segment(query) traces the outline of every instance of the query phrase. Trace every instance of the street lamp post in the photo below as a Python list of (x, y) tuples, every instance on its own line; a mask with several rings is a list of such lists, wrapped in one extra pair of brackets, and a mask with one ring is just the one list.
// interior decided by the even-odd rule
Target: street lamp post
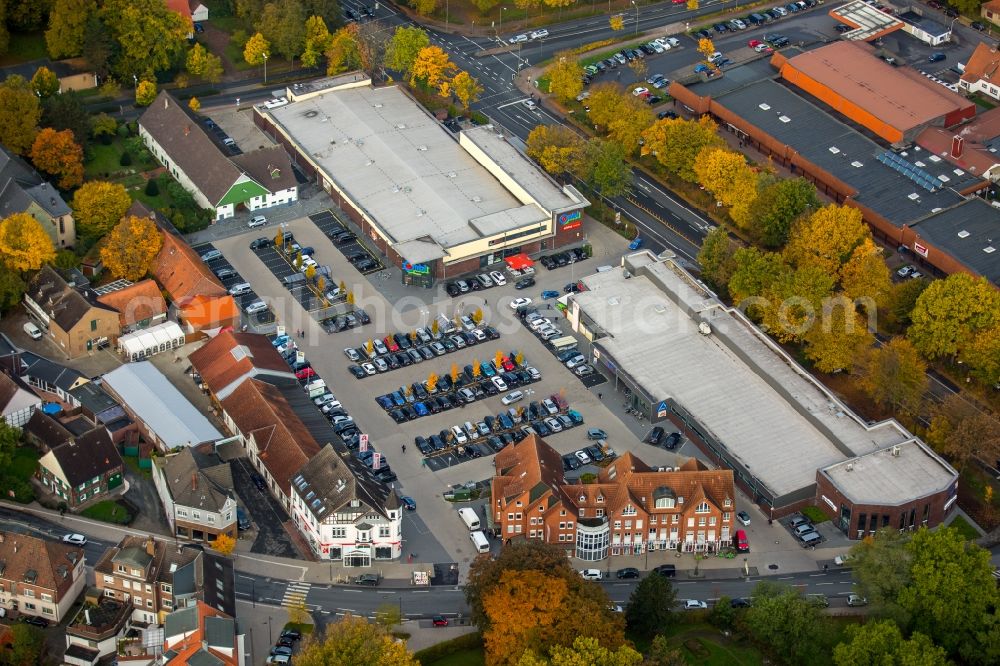
[(267, 77), (267, 63), (268, 57), (269, 57), (267, 53), (263, 53), (262, 55), (264, 63), (264, 82), (266, 85)]
[(137, 75), (133, 73), (134, 85), (137, 89)]
[(638, 34), (639, 22), (639, 9), (638, 5), (635, 0), (631, 0), (631, 4), (635, 7), (636, 15), (635, 34)]
[(503, 13), (508, 9), (504, 6), (505, 7), (501, 7), (501, 10), (499, 19), (499, 23), (497, 32), (497, 36), (499, 39), (499, 36), (502, 31), (502, 25)]
[(450, 0), (446, 0), (446, 23), (445, 27), (446, 31), (447, 31), (449, 23), (450, 9)]

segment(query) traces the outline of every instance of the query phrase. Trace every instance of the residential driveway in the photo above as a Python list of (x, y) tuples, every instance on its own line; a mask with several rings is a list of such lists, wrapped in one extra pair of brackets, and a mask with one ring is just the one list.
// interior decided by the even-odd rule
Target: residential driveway
[(164, 514), (164, 510), (161, 503), (153, 481), (149, 474), (137, 474), (127, 464), (125, 476), (130, 488), (123, 497), (141, 510), (134, 519), (130, 527), (137, 530), (150, 533), (171, 534), (170, 527)]
[(234, 489), (243, 502), (257, 531), (257, 536), (251, 548), (251, 552), (261, 554), (293, 558), (298, 558), (299, 554), (293, 546), (282, 524), (290, 519), (278, 502), (268, 492), (258, 490), (252, 481), (250, 475), (253, 469), (247, 458), (239, 458), (230, 462), (234, 485)]

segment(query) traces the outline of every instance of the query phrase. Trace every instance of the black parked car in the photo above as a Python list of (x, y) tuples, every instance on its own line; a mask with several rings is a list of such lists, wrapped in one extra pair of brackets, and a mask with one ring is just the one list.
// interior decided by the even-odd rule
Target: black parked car
[(663, 446), (669, 450), (673, 450), (680, 442), (682, 438), (681, 434), (678, 432), (672, 432), (666, 439)]
[(655, 446), (659, 446), (664, 436), (665, 431), (663, 427), (657, 426), (650, 431), (645, 440), (648, 443)]
[(515, 289), (520, 290), (531, 287), (535, 285), (535, 279), (532, 277), (528, 277), (518, 280), (515, 284)]
[(666, 564), (655, 567), (652, 571), (664, 577), (676, 577), (676, 569), (675, 565), (671, 564)]
[(634, 567), (626, 567), (617, 571), (616, 576), (619, 579), (636, 579), (640, 578), (640, 573), (638, 569)]
[(256, 473), (251, 473), (250, 477), (252, 482), (258, 490), (262, 491), (266, 490), (267, 486), (265, 480), (260, 474)]

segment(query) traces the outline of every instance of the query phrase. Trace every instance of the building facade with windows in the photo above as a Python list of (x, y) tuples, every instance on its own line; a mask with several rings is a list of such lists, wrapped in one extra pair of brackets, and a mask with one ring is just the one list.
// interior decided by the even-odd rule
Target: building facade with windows
[(24, 303), (28, 312), (41, 326), (46, 336), (69, 358), (76, 358), (87, 354), (104, 343), (113, 343), (120, 334), (120, 317), (117, 310), (98, 301), (95, 293), (88, 289), (76, 290), (50, 266), (44, 266), (32, 279), (24, 295)]
[(82, 548), (55, 541), (17, 533), (0, 531), (0, 608), (25, 615), (41, 617), (56, 623), (61, 622), (85, 587), (87, 578), (84, 552)]
[(391, 560), (400, 557), (402, 548), (402, 507), (397, 495), (384, 484), (375, 480), (370, 469), (346, 448), (329, 443), (291, 479), (290, 512), (296, 525), (317, 557), (326, 560), (343, 562), (347, 566), (369, 567), (376, 560)]
[(618, 555), (634, 555), (657, 550), (678, 550), (684, 552), (715, 552), (733, 542), (736, 508), (732, 470), (707, 470), (695, 458), (670, 471), (654, 470), (630, 453), (626, 453), (599, 472), (595, 484), (566, 483), (560, 455), (541, 439), (533, 435), (497, 454), (496, 465), (497, 472), (491, 483), (491, 511), (500, 536), (504, 541), (519, 538), (538, 539), (563, 547), (568, 555), (586, 561), (597, 561)]
[(180, 538), (206, 542), (215, 541), (221, 534), (237, 539), (236, 506), (231, 469), (227, 463), (200, 468), (191, 449), (186, 448), (173, 455), (153, 458), (153, 479), (168, 521), (175, 535)]

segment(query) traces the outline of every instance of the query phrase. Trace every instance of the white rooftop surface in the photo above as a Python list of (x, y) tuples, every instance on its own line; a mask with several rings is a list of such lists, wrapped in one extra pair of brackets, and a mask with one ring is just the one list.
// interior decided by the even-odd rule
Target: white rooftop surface
[(849, 457), (714, 333), (723, 331), (777, 384), (793, 395), (801, 405), (857, 455), (907, 440), (910, 435), (890, 422), (867, 429), (813, 383), (805, 372), (774, 351), (752, 325), (728, 312), (718, 301), (691, 282), (689, 276), (669, 263), (657, 262), (631, 254), (627, 261), (643, 263), (685, 307), (695, 312), (705, 312), (714, 334), (700, 335), (697, 323), (645, 275), (624, 279), (622, 267), (583, 278), (588, 290), (573, 295), (587, 315), (613, 336), (598, 341), (614, 358), (618, 366), (659, 399), (674, 398), (778, 497), (814, 484), (817, 470)]
[(895, 25), (902, 26), (902, 22), (893, 16), (884, 12), (861, 0), (855, 0), (832, 10), (831, 15), (835, 18), (844, 18), (845, 25), (849, 20), (851, 25), (856, 24), (860, 27), (843, 34), (843, 38), (857, 41), (866, 40), (879, 33), (889, 29)]
[(547, 211), (557, 211), (564, 208), (574, 207), (581, 203), (584, 199), (575, 200), (569, 196), (535, 164), (492, 128), (488, 126), (480, 126), (461, 132), (462, 140), (469, 140), (516, 182), (531, 198)]
[(173, 340), (179, 339), (183, 340), (185, 336), (180, 326), (175, 321), (169, 321), (146, 329), (142, 329), (122, 336), (118, 340), (118, 347), (128, 355), (140, 352), (150, 348), (157, 349), (162, 344), (170, 345)]
[(937, 457), (913, 440), (900, 446), (898, 456), (892, 456), (891, 448), (855, 458), (824, 470), (844, 495), (857, 504), (903, 504), (930, 493), (943, 490), (957, 480), (957, 473)]
[[(482, 238), (469, 221), (523, 206), (521, 202), (467, 152), (447, 130), (395, 85), (381, 88), (361, 87), (330, 91), (268, 111), (274, 119), (326, 173), (396, 244), (428, 237), (445, 249)], [(521, 222), (517, 215), (510, 215), (506, 230), (515, 230)], [(399, 252), (411, 262), (435, 257), (415, 257)], [(490, 227), (495, 234), (505, 231), (502, 223)], [(423, 240), (425, 254), (432, 254), (433, 245)], [(545, 212), (532, 205), (544, 218)]]
[(133, 412), (152, 429), (168, 448), (197, 445), (203, 442), (221, 439), (222, 435), (196, 407), (190, 403), (168, 379), (149, 360), (123, 365), (103, 376), (103, 380), (127, 405), (128, 409)]

